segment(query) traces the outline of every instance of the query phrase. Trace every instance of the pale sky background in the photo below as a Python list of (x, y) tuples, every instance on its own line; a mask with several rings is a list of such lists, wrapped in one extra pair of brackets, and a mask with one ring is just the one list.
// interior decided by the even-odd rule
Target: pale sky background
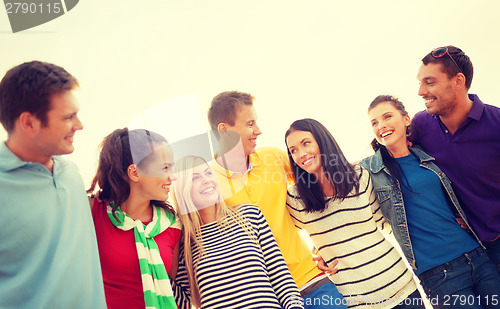
[[(82, 0), (75, 8), (60, 18), (23, 32), (12, 34), (5, 10), (0, 10), (0, 77), (12, 67), (26, 61), (39, 60), (51, 62), (62, 66), (79, 79), (81, 86), (78, 94), (81, 110), (80, 117), (85, 127), (75, 138), (75, 152), (69, 158), (78, 163), (87, 186), (94, 173), (97, 157), (97, 147), (103, 137), (115, 129), (126, 126), (144, 110), (154, 108), (155, 120), (148, 120), (150, 127), (159, 127), (171, 142), (207, 129), (206, 112), (212, 98), (221, 91), (238, 90), (252, 93), (257, 98), (255, 105), (263, 133), (257, 142), (259, 146), (272, 145), (285, 149), (283, 134), (294, 119), (310, 117), (320, 120), (332, 133), (350, 161), (358, 160), (372, 153), (368, 145), (372, 137), (366, 110), (372, 99), (379, 94), (391, 94), (399, 97), (412, 115), (425, 107), (417, 94), (418, 84), (416, 77), (421, 58), (435, 47), (451, 44), (462, 48), (473, 60), (475, 75), (470, 93), (477, 93), (485, 103), (500, 106), (500, 97), (496, 88), (500, 84), (499, 1), (292, 1), (218, 1), (130, 0), (110, 1)], [(0, 128), (0, 140), (7, 138), (5, 132)]]
[[(237, 1), (123, 0), (115, 1), (81, 0), (74, 9), (57, 19), (32, 29), (12, 34), (5, 10), (0, 10), (0, 77), (12, 67), (26, 61), (38, 60), (51, 62), (62, 66), (79, 79), (81, 87), (77, 94), (81, 109), (79, 116), (86, 127), (75, 136), (75, 152), (68, 157), (79, 165), (87, 187), (95, 172), (98, 145), (105, 136), (117, 128), (141, 123), (145, 116), (149, 128), (157, 130), (173, 142), (205, 131), (208, 127), (206, 112), (212, 98), (221, 91), (236, 90), (250, 92), (257, 98), (255, 105), (263, 133), (258, 140), (258, 146), (271, 145), (285, 149), (283, 134), (293, 121), (305, 117), (316, 118), (330, 130), (349, 160), (354, 161), (372, 154), (368, 143), (373, 138), (367, 115), (367, 107), (373, 98), (380, 94), (390, 94), (400, 97), (411, 116), (424, 108), (423, 100), (417, 95), (418, 85), (416, 78), (421, 58), (436, 47), (452, 44), (459, 47), (473, 60), (475, 72), (470, 93), (477, 93), (485, 103), (500, 106), (500, 95), (496, 88), (500, 83), (500, 42), (498, 38), (500, 2), (480, 0), (411, 1), (407, 0), (377, 1), (368, 0), (348, 1), (265, 1), (259, 0)], [(6, 133), (0, 127), (0, 140), (6, 139)]]

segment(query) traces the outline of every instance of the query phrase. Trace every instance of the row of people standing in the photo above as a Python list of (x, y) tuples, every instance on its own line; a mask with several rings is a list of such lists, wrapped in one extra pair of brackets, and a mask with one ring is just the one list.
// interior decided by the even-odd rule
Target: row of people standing
[[(406, 136), (401, 130), (410, 122), (389, 96), (370, 108), (370, 116), (374, 129), (386, 121), (387, 111), (379, 115), (380, 110), (389, 109), (391, 117), (404, 120), (398, 126), (375, 134), (384, 148), (362, 164), (366, 169), (351, 166), (345, 159), (328, 130), (313, 120), (302, 120), (292, 124), (286, 138), (289, 156), (275, 148), (256, 149), (256, 140), (260, 133), (250, 95), (239, 92), (225, 92), (214, 98), (209, 114), (209, 122), (222, 141), (236, 131), (241, 141), (241, 148), (225, 149), (210, 165), (193, 158), (182, 161), (176, 175), (185, 180), (174, 184), (177, 199), (190, 200), (191, 209), (177, 210), (184, 225), (179, 270), (176, 266), (180, 229), (174, 210), (165, 202), (172, 180), (168, 174), (173, 160), (165, 139), (151, 132), (118, 130), (104, 140), (99, 169), (93, 184), (100, 187), (99, 198), (91, 202), (96, 229), (108, 306), (175, 306), (169, 276), (173, 280), (178, 299), (191, 300), (204, 307), (233, 307), (259, 307), (259, 302), (287, 308), (302, 307), (302, 297), (306, 308), (334, 307), (379, 308), (413, 305), (419, 298), (415, 283), (395, 250), (382, 236), (376, 226), (388, 221), (408, 260), (421, 279), (428, 295), (445, 302), (451, 285), (468, 288), (477, 308), (499, 308), (493, 297), (486, 299), (480, 297), (498, 295), (498, 274), (494, 271), (478, 240), (458, 227), (449, 206), (463, 216), (463, 224), (483, 240), (493, 260), (498, 241), (494, 243), (496, 207), (486, 209), (494, 219), (483, 223), (469, 217), (470, 204), (462, 211), (446, 178), (425, 154), (418, 149), (399, 148)], [(10, 185), (12, 197), (19, 191), (8, 180), (15, 176), (24, 179), (36, 178), (53, 180), (55, 192), (73, 192), (60, 183), (61, 169), (74, 178), (76, 173), (52, 156), (71, 152), (74, 133), (83, 127), (76, 116), (78, 110), (70, 91), (76, 84), (62, 68), (32, 62), (43, 81), (55, 70), (65, 77), (66, 86), (48, 93), (45, 111), (25, 110), (9, 115), (6, 100), (2, 99), (1, 119), (10, 136), (1, 153), (8, 159), (2, 181)], [(471, 71), (462, 64), (465, 55), (450, 48), (435, 50), (423, 59), (419, 80), (435, 90), (421, 88), (429, 113), (442, 103), (450, 103), (450, 91), (463, 92), (472, 79)], [(55, 264), (68, 258), (54, 252), (63, 246), (75, 252), (75, 243), (86, 243), (90, 255), (80, 263), (91, 268), (84, 283), (87, 297), (83, 306), (101, 307), (103, 301), (93, 233), (89, 231), (63, 243), (48, 231), (44, 238), (54, 244), (47, 254), (54, 257)], [(414, 141), (423, 143), (428, 136), (422, 131), (435, 121), (448, 139), (475, 126), (471, 119), (466, 119), (467, 124), (453, 128), (445, 109), (435, 118), (420, 114), (418, 119), (427, 126), (414, 134)], [(330, 277), (335, 284), (312, 263), (312, 256), (297, 232), (295, 224), (308, 230), (322, 258), (337, 265), (337, 273)], [(472, 95), (469, 111), (482, 128), (498, 124), (498, 109), (483, 104)], [(11, 293), (0, 297), (0, 304), (22, 303), (47, 307), (56, 304), (55, 298), (37, 293), (24, 299), (12, 290), (4, 290)], [(260, 285), (255, 294), (248, 288), (257, 283), (238, 280), (237, 262), (230, 259), (233, 250), (249, 252), (236, 256), (252, 267)], [(18, 264), (25, 262), (2, 241), (3, 274), (18, 274)], [(77, 275), (65, 261), (60, 269), (47, 268), (51, 271), (48, 281)], [(207, 183), (216, 179), (222, 195), (205, 205), (196, 200), (208, 201), (207, 194), (219, 191), (212, 186), (202, 187), (195, 185), (198, 178)], [(81, 193), (77, 203), (80, 230), (88, 227), (89, 217), (82, 206)], [(60, 211), (58, 223), (68, 215), (68, 200), (60, 199), (52, 213)], [(401, 210), (411, 208), (417, 212), (406, 214), (407, 228), (401, 228)], [(317, 152), (303, 158), (296, 154), (315, 144)], [(491, 182), (489, 189), (495, 188), (497, 178), (490, 179), (491, 168), (479, 180)], [(294, 173), (296, 185), (290, 189), (286, 207), (288, 177)], [(70, 293), (61, 302), (75, 305), (78, 295)], [(491, 133), (486, 142), (495, 147), (489, 153), (497, 151), (499, 143)], [(435, 235), (431, 225), (448, 227), (443, 235)], [(29, 213), (47, 223), (50, 214)], [(486, 156), (483, 163), (492, 164), (500, 156)], [(223, 273), (228, 269), (235, 271), (220, 279), (210, 275)], [(220, 248), (227, 250), (226, 260), (217, 258)], [(418, 220), (425, 215), (434, 220), (425, 221), (424, 230)], [(458, 86), (454, 89), (435, 85), (448, 82)], [(436, 204), (422, 205), (421, 194)], [(9, 276), (8, 284), (27, 276)], [(447, 64), (456, 66), (458, 73), (449, 73)], [(70, 228), (73, 221), (59, 224), (60, 229)], [(310, 140), (306, 147), (300, 134), (306, 134)], [(474, 187), (470, 190), (484, 200), (483, 191), (475, 192)], [(69, 118), (64, 127), (60, 124), (67, 114)], [(446, 194), (438, 195), (441, 187), (446, 188)], [(464, 307), (472, 308), (469, 297)], [(9, 85), (9, 79), (3, 79), (2, 86)], [(238, 288), (249, 292), (239, 296)], [(233, 262), (231, 269), (221, 267)], [(492, 197), (489, 205), (498, 205)], [(236, 247), (236, 239), (245, 241)], [(446, 243), (439, 236), (451, 238)], [(251, 297), (262, 292), (265, 297)], [(399, 147), (391, 148), (395, 139)], [(430, 57), (438, 62), (425, 62)], [(69, 184), (79, 183), (67, 178)], [(46, 241), (33, 247), (43, 247)], [(21, 68), (31, 70), (30, 64)]]
[[(424, 99), (427, 110), (418, 114), (413, 122), (411, 141), (422, 145), (436, 155), (436, 159), (428, 155), (420, 148), (408, 147), (410, 119), (401, 102), (392, 96), (378, 96), (369, 106), (369, 116), (375, 136), (373, 144), (376, 154), (360, 163), (370, 173), (379, 207), (375, 207), (371, 220), (378, 221), (378, 210), (390, 224), (407, 260), (419, 278), (427, 295), (435, 307), (472, 308), (498, 308), (499, 281), (498, 268), (498, 227), (499, 201), (496, 193), (500, 192), (498, 171), (491, 168), (498, 165), (500, 157), (500, 139), (497, 133), (500, 128), (500, 109), (482, 103), (476, 95), (468, 95), (474, 69), (470, 60), (459, 48), (448, 46), (435, 49), (423, 58), (418, 76), (420, 83), (419, 93)], [(324, 251), (322, 255), (326, 263), (334, 260), (329, 250), (345, 245), (336, 238), (326, 239), (325, 235), (335, 233), (341, 228), (347, 229), (352, 225), (360, 227), (355, 237), (366, 240), (369, 233), (361, 227), (370, 221), (353, 218), (343, 224), (330, 224), (344, 209), (340, 206), (328, 207), (335, 202), (348, 205), (352, 199), (359, 201), (357, 206), (370, 205), (355, 186), (345, 186), (350, 183), (363, 183), (362, 177), (353, 177), (352, 166), (346, 162), (329, 131), (314, 120), (306, 119), (293, 123), (286, 136), (290, 159), (296, 163), (294, 170), (297, 182), (289, 194), (289, 206), (297, 224), (308, 230), (315, 244)], [(433, 161), (449, 169), (455, 179), (453, 188), (449, 179)], [(463, 158), (473, 154), (482, 158), (471, 163)], [(459, 199), (466, 207), (464, 211), (459, 203)]]
[[(468, 95), (473, 69), (469, 58), (457, 47), (450, 46), (435, 49), (424, 58), (418, 76), (420, 83), (419, 93), (425, 100), (427, 111), (418, 114), (413, 122), (411, 141), (429, 147), (451, 172), (456, 178), (453, 189), (449, 179), (434, 162), (435, 158), (428, 155), (420, 148), (408, 147), (410, 119), (401, 102), (392, 96), (378, 96), (369, 106), (370, 121), (376, 138), (372, 144), (377, 153), (360, 164), (370, 173), (379, 207), (375, 207), (371, 220), (378, 220), (377, 211), (381, 212), (393, 229), (395, 237), (432, 303), (436, 308), (500, 308), (497, 300), (499, 292), (498, 255), (498, 229), (494, 232), (498, 222), (498, 193), (498, 170), (492, 171), (492, 166), (498, 165), (500, 140), (499, 135), (494, 133), (500, 129), (500, 109), (481, 103), (476, 95)], [(350, 210), (338, 206), (330, 208), (332, 200), (349, 205), (352, 199), (361, 200), (357, 206), (369, 205), (355, 186), (347, 187), (351, 192), (345, 196), (346, 183), (363, 183), (362, 178), (352, 178), (352, 166), (346, 162), (329, 131), (314, 120), (305, 119), (293, 123), (286, 136), (290, 159), (296, 163), (295, 176), (298, 181), (289, 194), (289, 207), (298, 225), (307, 229), (317, 247), (323, 248), (325, 263), (335, 260), (328, 251), (345, 244), (335, 238), (325, 239), (326, 234), (354, 225), (359, 227), (358, 234), (364, 240), (369, 233), (361, 227), (370, 221), (352, 218), (343, 224), (326, 224), (343, 211)], [(472, 153), (473, 149), (484, 151), (478, 154), (484, 161), (475, 159), (473, 164), (461, 157)], [(459, 200), (470, 208), (462, 209)], [(470, 172), (462, 176), (464, 170)]]
[[(151, 308), (177, 308), (170, 279), (176, 279), (174, 289), (177, 293), (179, 307), (230, 308), (240, 307), (303, 308), (299, 293), (266, 222), (259, 209), (252, 205), (241, 206), (238, 210), (227, 207), (220, 198), (219, 191), (209, 167), (200, 157), (187, 157), (177, 161), (173, 171), (174, 159), (172, 150), (162, 136), (147, 130), (129, 130), (125, 128), (116, 130), (104, 139), (99, 159), (99, 165), (89, 193), (94, 192), (97, 184), (100, 188), (91, 202), (108, 308)], [(177, 211), (164, 201), (168, 199), (174, 173), (175, 177), (175, 196)], [(180, 263), (178, 268), (179, 238), (181, 240)], [(181, 239), (181, 225), (184, 233)]]

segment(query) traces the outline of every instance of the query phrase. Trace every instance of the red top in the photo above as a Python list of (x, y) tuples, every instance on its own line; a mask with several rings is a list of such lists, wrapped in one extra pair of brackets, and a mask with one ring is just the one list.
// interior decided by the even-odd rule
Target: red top
[[(99, 252), (104, 284), (105, 295), (108, 309), (121, 308), (128, 308), (132, 309), (137, 308), (145, 309), (144, 295), (137, 252), (135, 242), (134, 230), (124, 231), (119, 229), (109, 220), (105, 204), (95, 199), (92, 210)], [(181, 230), (174, 228), (169, 228), (154, 238), (167, 271), (171, 270), (173, 249), (180, 237)], [(150, 222), (142, 222), (146, 224)]]

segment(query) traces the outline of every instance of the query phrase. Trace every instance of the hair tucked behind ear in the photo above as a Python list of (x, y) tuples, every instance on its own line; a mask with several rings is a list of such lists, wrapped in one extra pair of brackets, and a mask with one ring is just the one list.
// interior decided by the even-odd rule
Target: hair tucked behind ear
[[(93, 179), (87, 193), (92, 194), (99, 186), (98, 198), (109, 203), (113, 202), (113, 213), (116, 211), (117, 207), (125, 202), (128, 198), (130, 194), (130, 187), (127, 172), (128, 167), (135, 163), (139, 167), (154, 151), (153, 143), (167, 143), (166, 139), (162, 136), (156, 133), (146, 130), (140, 129), (129, 131), (127, 127), (122, 129), (117, 129), (104, 138), (100, 146), (99, 162), (96, 174)], [(173, 208), (165, 201), (152, 200), (151, 205), (162, 207), (173, 213)]]
[[(413, 192), (410, 187), (407, 180), (405, 175), (396, 159), (392, 156), (389, 150), (383, 145), (382, 145), (374, 138), (371, 143), (371, 145), (375, 152), (380, 150), (381, 155), (384, 165), (388, 169), (392, 182), (400, 192), (401, 190), (401, 185), (406, 187), (410, 192)], [(368, 111), (369, 112), (379, 104), (387, 102), (394, 106), (403, 116), (409, 115), (405, 108), (402, 102), (397, 98), (393, 96), (389, 95), (379, 95), (373, 100), (369, 106)], [(408, 127), (406, 132), (408, 135)]]

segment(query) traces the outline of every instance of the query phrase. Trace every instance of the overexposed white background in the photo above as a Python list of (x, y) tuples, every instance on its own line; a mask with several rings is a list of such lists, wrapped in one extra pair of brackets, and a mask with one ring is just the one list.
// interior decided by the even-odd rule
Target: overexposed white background
[[(470, 92), (477, 93), (484, 102), (499, 106), (500, 98), (498, 92), (500, 65), (498, 32), (500, 25), (498, 1), (403, 1), (294, 1), (227, 1), (131, 0), (111, 1), (81, 0), (75, 8), (60, 18), (30, 30), (12, 34), (5, 11), (0, 9), (0, 75), (24, 61), (39, 60), (51, 62), (62, 66), (79, 79), (81, 85), (78, 95), (81, 109), (80, 117), (86, 127), (75, 136), (75, 152), (69, 157), (77, 163), (88, 186), (95, 169), (98, 143), (114, 129), (127, 126), (147, 108), (156, 108), (153, 127), (161, 127), (167, 138), (173, 141), (191, 136), (208, 128), (206, 112), (213, 96), (224, 90), (248, 91), (254, 95), (259, 125), (264, 132), (258, 140), (258, 145), (273, 145), (284, 149), (283, 134), (293, 120), (305, 117), (316, 118), (328, 127), (350, 160), (354, 161), (372, 153), (368, 145), (372, 137), (366, 111), (368, 105), (377, 94), (395, 94), (405, 103), (411, 115), (424, 108), (423, 102), (417, 95), (418, 84), (416, 77), (421, 58), (435, 47), (451, 44), (462, 48), (472, 59), (476, 71)], [(0, 139), (6, 139), (6, 133), (0, 128)], [(182, 109), (179, 104), (190, 104)]]
[[(87, 186), (95, 172), (98, 143), (115, 128), (145, 124), (175, 142), (208, 130), (206, 112), (211, 100), (219, 91), (234, 90), (250, 92), (257, 98), (255, 105), (263, 133), (258, 141), (259, 146), (273, 145), (284, 149), (283, 133), (294, 120), (308, 116), (319, 120), (332, 132), (349, 160), (354, 161), (371, 154), (369, 143), (372, 137), (366, 110), (372, 99), (379, 94), (391, 94), (399, 97), (412, 115), (425, 107), (417, 94), (418, 84), (416, 77), (421, 58), (435, 47), (452, 44), (462, 48), (473, 60), (475, 75), (470, 92), (478, 94), (485, 103), (500, 106), (500, 95), (497, 88), (500, 83), (499, 1), (446, 0), (440, 1), (379, 0), (337, 1), (257, 0), (195, 1), (173, 0), (127, 0), (113, 1), (81, 0), (75, 8), (58, 19), (32, 29), (12, 34), (5, 10), (0, 10), (0, 77), (12, 67), (26, 61), (37, 60), (52, 62), (62, 66), (79, 79), (81, 86), (77, 93), (81, 108), (80, 117), (85, 127), (75, 138), (75, 152), (69, 157), (78, 164)], [(0, 140), (6, 139), (6, 133), (0, 127)]]

